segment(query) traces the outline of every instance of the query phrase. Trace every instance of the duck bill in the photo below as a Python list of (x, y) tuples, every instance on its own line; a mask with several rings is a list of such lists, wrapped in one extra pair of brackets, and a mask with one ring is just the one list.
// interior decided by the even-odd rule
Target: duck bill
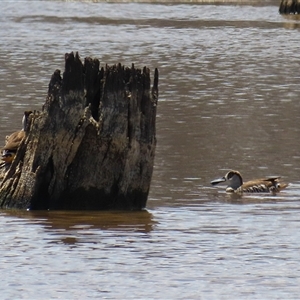
[(222, 182), (225, 182), (226, 181), (225, 177), (221, 177), (223, 178), (219, 178), (212, 181), (211, 182), (212, 185), (216, 185)]

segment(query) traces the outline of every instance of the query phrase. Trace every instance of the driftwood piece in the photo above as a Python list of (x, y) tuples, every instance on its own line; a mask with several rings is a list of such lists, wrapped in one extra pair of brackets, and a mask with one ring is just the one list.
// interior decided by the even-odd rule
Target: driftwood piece
[(0, 184), (0, 204), (2, 208), (41, 209), (124, 209), (137, 210), (145, 207), (150, 186), (153, 168), (156, 143), (156, 133), (155, 128), (158, 93), (158, 70), (154, 73), (153, 87), (150, 86), (150, 70), (145, 67), (142, 71), (134, 67), (126, 68), (120, 64), (99, 69), (100, 64), (97, 59), (86, 58), (83, 65), (78, 54), (65, 54), (65, 70), (62, 77), (59, 70), (54, 71), (49, 84), (48, 96), (41, 112), (34, 112), (30, 117), (26, 138), (22, 141), (15, 158)]
[(300, 12), (300, 0), (281, 0), (281, 2), (279, 8), (279, 13), (282, 14), (299, 14)]

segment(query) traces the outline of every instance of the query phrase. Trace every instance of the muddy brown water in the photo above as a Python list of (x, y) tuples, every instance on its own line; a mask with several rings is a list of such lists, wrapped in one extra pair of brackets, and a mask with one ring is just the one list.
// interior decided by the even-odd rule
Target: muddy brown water
[[(299, 295), (300, 273), (299, 263), (300, 231), (300, 157), (299, 153), (300, 121), (299, 20), (279, 16), (277, 3), (268, 1), (263, 5), (222, 5), (110, 3), (43, 1), (26, 1), (2, 1), (0, 15), (0, 140), (4, 141), (4, 136), (20, 128), (23, 111), (29, 109), (40, 110), (44, 102), (50, 77), (56, 68), (63, 69), (65, 52), (78, 51), (82, 58), (90, 56), (99, 58), (103, 65), (118, 63), (140, 67), (158, 68), (160, 73), (160, 91), (157, 120), (157, 148), (153, 178), (146, 212), (40, 212), (0, 211), (0, 238), (2, 247), (0, 265), (2, 272), (1, 299), (48, 299), (52, 298), (77, 299), (297, 299)], [(224, 193), (224, 186), (211, 187), (209, 181), (223, 175), (230, 169), (237, 169), (248, 179), (270, 175), (281, 175), (291, 186), (278, 195), (246, 195), (232, 198)]]

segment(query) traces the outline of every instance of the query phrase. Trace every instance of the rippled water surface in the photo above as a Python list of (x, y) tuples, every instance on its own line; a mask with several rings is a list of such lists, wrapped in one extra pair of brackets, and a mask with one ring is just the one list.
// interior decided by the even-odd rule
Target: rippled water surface
[[(2, 1), (0, 13), (0, 140), (10, 133), (20, 128), (23, 111), (29, 108), (39, 110), (44, 102), (50, 78), (55, 69), (64, 67), (64, 53), (78, 50), (82, 58), (89, 56), (100, 58), (102, 65), (118, 63), (159, 69), (160, 75), (157, 126), (157, 150), (152, 184), (146, 212), (36, 212), (2, 211), (0, 215), (0, 237), (2, 248), (0, 260), (2, 275), (0, 286), (2, 299), (89, 299), (299, 299), (300, 273), (299, 257), (300, 237), (300, 157), (299, 153), (300, 121), (299, 21), (278, 15), (278, 3), (259, 6), (221, 5), (205, 5), (117, 4), (82, 2), (39, 1)], [(248, 179), (270, 175), (280, 175), (291, 185), (279, 195), (245, 195), (241, 197), (231, 197), (224, 192), (224, 186), (210, 187), (210, 180), (224, 175), (228, 169), (237, 169)]]

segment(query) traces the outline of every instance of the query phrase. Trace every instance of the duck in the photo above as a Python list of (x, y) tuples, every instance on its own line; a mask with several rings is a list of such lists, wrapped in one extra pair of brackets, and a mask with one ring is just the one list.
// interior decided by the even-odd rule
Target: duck
[(221, 178), (216, 179), (210, 182), (212, 185), (216, 185), (222, 182), (228, 182), (228, 185), (226, 189), (226, 193), (277, 193), (288, 186), (288, 184), (279, 181), (280, 177), (278, 176), (273, 176), (260, 179), (255, 179), (250, 181), (244, 182), (241, 175), (239, 171), (230, 170), (232, 171), (227, 172), (225, 176)]
[(10, 135), (6, 137), (6, 140), (5, 145), (2, 149), (2, 162), (3, 160), (5, 164), (11, 164), (14, 158), (22, 140), (23, 140), (26, 135), (26, 131), (28, 123), (29, 115), (33, 112), (31, 111), (25, 111), (22, 120), (22, 129), (13, 133)]

